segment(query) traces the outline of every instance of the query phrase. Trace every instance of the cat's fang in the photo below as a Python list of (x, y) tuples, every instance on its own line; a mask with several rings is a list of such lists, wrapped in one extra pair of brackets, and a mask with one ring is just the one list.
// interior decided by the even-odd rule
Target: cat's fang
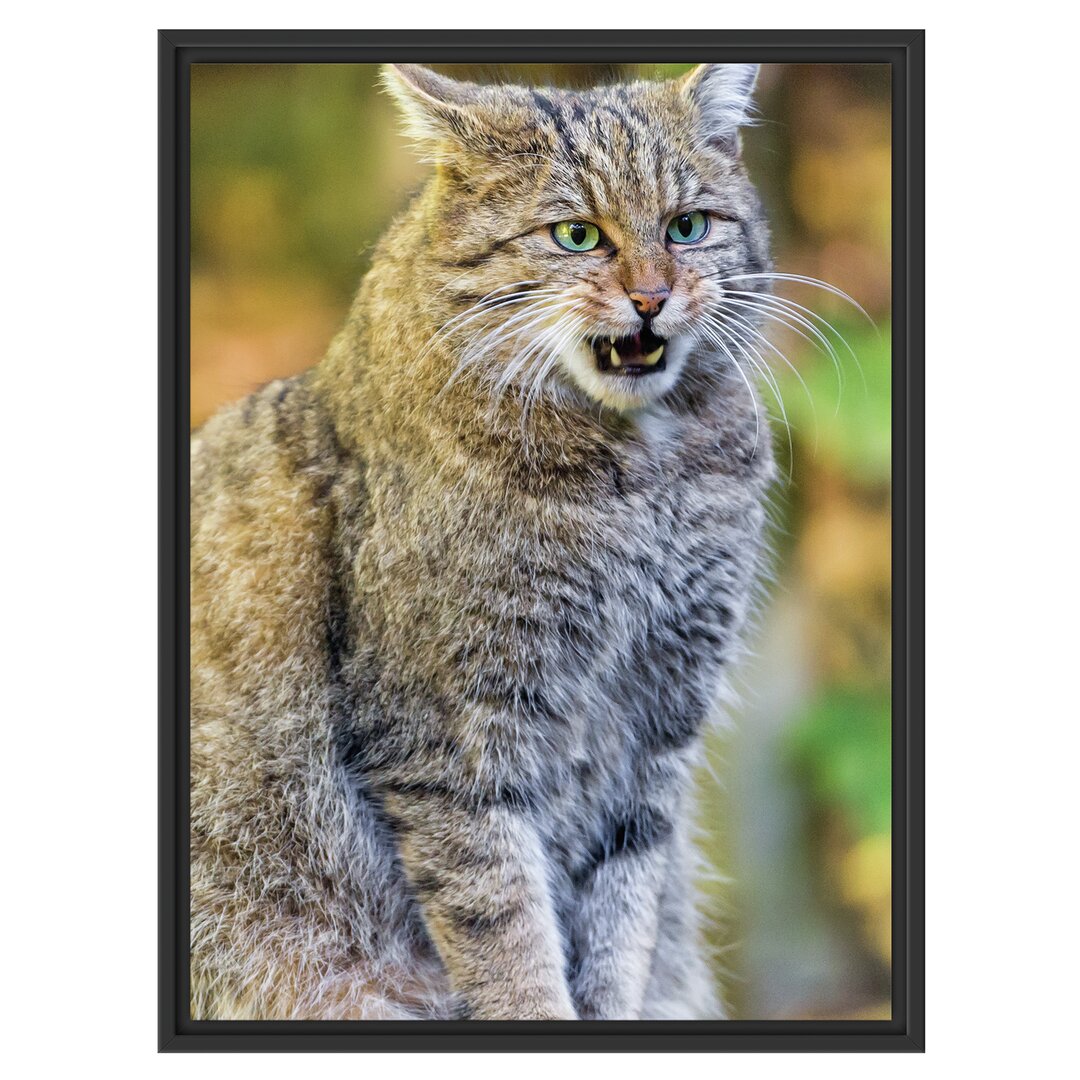
[(662, 344), (661, 346), (643, 358), (641, 362), (644, 366), (654, 366), (660, 359), (664, 351), (664, 347)]
[(618, 367), (622, 366), (622, 361), (613, 344), (610, 353), (610, 361), (613, 366)]

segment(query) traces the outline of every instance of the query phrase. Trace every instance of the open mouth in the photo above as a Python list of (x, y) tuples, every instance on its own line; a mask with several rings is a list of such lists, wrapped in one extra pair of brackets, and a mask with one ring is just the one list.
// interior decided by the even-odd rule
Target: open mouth
[(593, 349), (599, 371), (634, 376), (642, 376), (664, 370), (666, 366), (665, 347), (666, 341), (652, 332), (647, 326), (633, 335), (619, 338), (607, 337), (594, 342)]

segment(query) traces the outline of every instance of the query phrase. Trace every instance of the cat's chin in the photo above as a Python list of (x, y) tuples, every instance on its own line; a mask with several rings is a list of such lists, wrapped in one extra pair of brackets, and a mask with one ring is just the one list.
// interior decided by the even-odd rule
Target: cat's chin
[(657, 342), (647, 342), (648, 348), (636, 362), (627, 362), (632, 358), (619, 354), (617, 341), (601, 341), (596, 347), (583, 342), (562, 354), (563, 369), (575, 385), (589, 398), (617, 411), (624, 412), (640, 409), (660, 399), (672, 389), (677, 382), (685, 362), (688, 346), (685, 339), (677, 337)]

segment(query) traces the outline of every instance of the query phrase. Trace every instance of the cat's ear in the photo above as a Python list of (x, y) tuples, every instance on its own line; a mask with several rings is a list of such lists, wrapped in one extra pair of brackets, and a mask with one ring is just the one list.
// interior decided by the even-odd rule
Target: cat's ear
[(385, 64), (382, 69), (382, 84), (396, 101), (402, 113), (406, 132), (427, 150), (437, 152), (438, 147), (447, 143), (468, 144), (477, 133), (479, 117), (477, 113), (483, 88), (475, 84), (457, 81), (419, 65), (403, 64)]
[(701, 64), (681, 79), (681, 91), (697, 108), (703, 133), (708, 141), (732, 152), (739, 151), (739, 131), (743, 127), (753, 123), (752, 95), (759, 69), (758, 64)]

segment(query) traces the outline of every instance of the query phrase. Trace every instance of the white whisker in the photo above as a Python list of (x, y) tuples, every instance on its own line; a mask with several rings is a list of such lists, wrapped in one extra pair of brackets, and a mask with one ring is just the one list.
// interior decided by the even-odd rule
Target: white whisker
[[(730, 304), (752, 310), (764, 317), (772, 320), (794, 332), (830, 358), (836, 372), (838, 388), (836, 410), (838, 411), (843, 392), (844, 382), (841, 360), (832, 343), (814, 324), (797, 313), (789, 310), (778, 303), (768, 303), (779, 299), (774, 297), (764, 297), (759, 294), (725, 292), (724, 299)], [(809, 335), (798, 328), (802, 326), (809, 331)]]
[(499, 295), (508, 286), (500, 286), (472, 305), (445, 322), (432, 336), (418, 358), (422, 360), (437, 343), (488, 313), (499, 309), (536, 298), (558, 295), (558, 291), (552, 288), (544, 289), (531, 289)]
[(844, 291), (820, 279), (803, 275), (775, 272), (763, 272), (747, 274), (729, 274), (722, 280), (729, 281), (755, 279), (792, 281), (818, 288), (833, 294), (856, 308), (876, 330), (877, 326), (874, 320), (856, 300)]
[(781, 390), (767, 364), (755, 348), (752, 353), (733, 336), (732, 328), (715, 318), (710, 318), (709, 321), (714, 330), (727, 340), (733, 349), (737, 350), (768, 386), (780, 410), (780, 419), (785, 428), (789, 451), (789, 460), (793, 460), (793, 441), (791, 428)]
[[(774, 307), (784, 308), (793, 319), (799, 319), (797, 312), (801, 312), (808, 316), (814, 329), (817, 327), (811, 322), (815, 319), (830, 333), (834, 334), (843, 347), (847, 350), (861, 376), (864, 371), (859, 361), (859, 355), (850, 346), (847, 338), (840, 333), (838, 329), (821, 314), (788, 297), (757, 293), (748, 293), (738, 289), (729, 289), (725, 295), (744, 297), (744, 299), (770, 303)], [(801, 321), (803, 326), (807, 323)]]
[[(811, 392), (801, 373), (783, 351), (778, 348), (761, 330), (750, 321), (737, 313), (727, 310), (726, 300), (722, 299), (719, 303), (714, 305), (712, 309), (718, 314), (723, 315), (724, 319), (733, 321), (749, 335), (752, 340), (761, 342), (765, 347), (777, 355), (791, 371), (801, 386), (808, 400), (816, 429), (817, 425), (816, 407)], [(758, 354), (764, 364), (764, 359)]]
[(750, 382), (738, 361), (721, 337), (713, 328), (712, 319), (705, 315), (703, 329), (707, 337), (724, 352), (734, 365), (750, 394), (755, 416), (755, 432), (754, 455), (756, 453), (760, 435), (760, 418), (757, 401), (757, 396)]
[(755, 369), (759, 371), (777, 400), (786, 422), (786, 414), (779, 385), (766, 360), (754, 344), (752, 339), (747, 338), (745, 334), (731, 324), (725, 319), (715, 319), (712, 324), (724, 334), (728, 335), (732, 340), (732, 344), (745, 354), (747, 359), (752, 362), (756, 361)]
[[(501, 327), (493, 340), (481, 339), (478, 346), (470, 347), (470, 351), (475, 352), (478, 356), (491, 354), (510, 340), (520, 340), (526, 338), (535, 328), (543, 328), (543, 324), (557, 311), (572, 309), (578, 301), (572, 299), (568, 299), (558, 303), (538, 305), (538, 311), (524, 325), (507, 334), (505, 326)], [(500, 391), (521, 369), (537, 346), (535, 341), (525, 351), (517, 356), (507, 367), (499, 378)]]
[(439, 393), (439, 397), (451, 386), (465, 369), (478, 361), (499, 351), (510, 341), (527, 336), (560, 309), (572, 306), (577, 301), (565, 299), (554, 303), (545, 295), (493, 328), (480, 332), (473, 332), (461, 348), (461, 356), (457, 365)]
[[(792, 431), (781, 389), (775, 377), (756, 349), (751, 353), (737, 341), (732, 341), (733, 348), (737, 349), (769, 388), (778, 406), (780, 415), (780, 421), (784, 426), (788, 445), (789, 463), (794, 461), (793, 438)], [(730, 335), (732, 330), (731, 326), (723, 326), (723, 332)]]
[(566, 323), (566, 329), (554, 339), (553, 343), (547, 349), (547, 356), (538, 362), (534, 361), (531, 366), (534, 370), (532, 371), (529, 388), (525, 398), (525, 410), (528, 411), (532, 402), (539, 393), (545, 380), (569, 342), (580, 336), (584, 326), (584, 320), (572, 307), (560, 320), (555, 329), (557, 332), (562, 323)]

